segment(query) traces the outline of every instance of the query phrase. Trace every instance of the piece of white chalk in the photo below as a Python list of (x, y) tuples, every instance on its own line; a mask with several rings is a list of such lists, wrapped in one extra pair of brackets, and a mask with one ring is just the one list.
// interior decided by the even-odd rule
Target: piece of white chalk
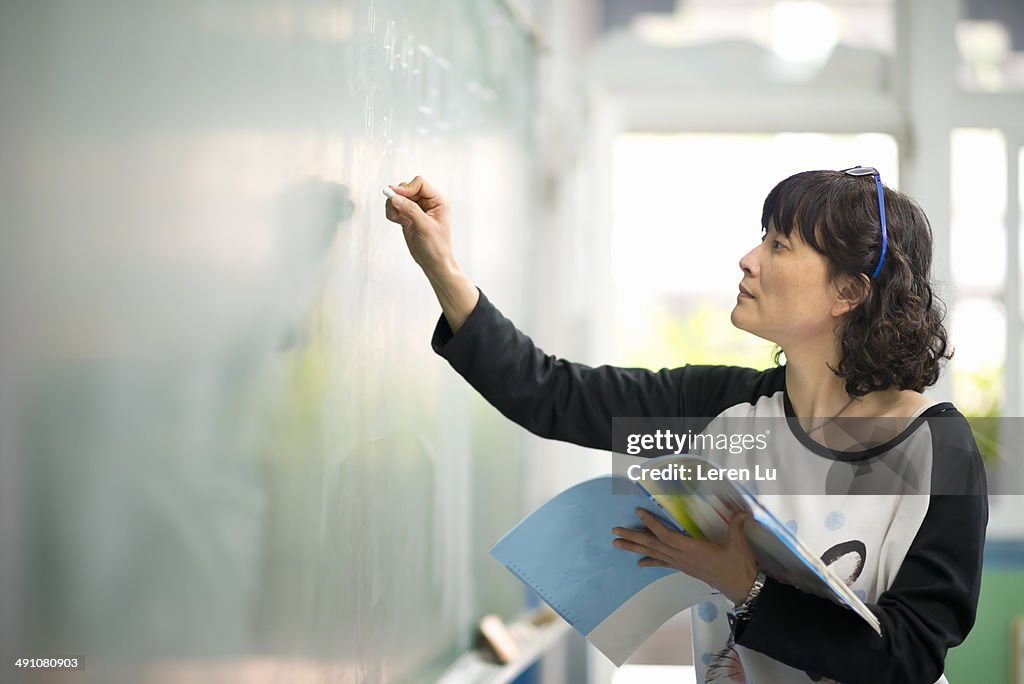
[(396, 192), (389, 187), (385, 187), (383, 190), (383, 194), (390, 199), (398, 196)]

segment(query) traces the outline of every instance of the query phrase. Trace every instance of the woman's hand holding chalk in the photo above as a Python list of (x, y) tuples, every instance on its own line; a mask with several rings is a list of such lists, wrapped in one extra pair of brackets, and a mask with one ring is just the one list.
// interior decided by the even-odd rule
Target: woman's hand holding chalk
[(449, 208), (443, 196), (421, 176), (416, 176), (412, 181), (384, 188), (382, 193), (390, 199), (385, 204), (385, 215), (388, 220), (403, 226), (403, 234), (411, 255), (432, 284), (446, 318), (453, 332), (457, 332), (477, 304), (479, 293), (475, 286), (458, 265), (452, 252)]
[(420, 176), (416, 176), (411, 182), (385, 185), (381, 191), (388, 199), (385, 204), (385, 214), (387, 219), (403, 227), (413, 257), (428, 274), (448, 268), (452, 260), (447, 205), (442, 196)]

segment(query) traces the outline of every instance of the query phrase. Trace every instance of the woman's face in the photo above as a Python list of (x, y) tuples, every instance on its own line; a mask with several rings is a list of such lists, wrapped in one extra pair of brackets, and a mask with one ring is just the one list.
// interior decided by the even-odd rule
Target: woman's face
[(739, 264), (744, 276), (739, 286), (741, 291), (731, 315), (732, 322), (736, 327), (778, 344), (785, 349), (787, 345), (805, 342), (814, 338), (833, 334), (835, 291), (827, 282), (827, 259), (804, 242), (796, 229), (787, 238), (770, 223), (761, 243), (741, 258)]

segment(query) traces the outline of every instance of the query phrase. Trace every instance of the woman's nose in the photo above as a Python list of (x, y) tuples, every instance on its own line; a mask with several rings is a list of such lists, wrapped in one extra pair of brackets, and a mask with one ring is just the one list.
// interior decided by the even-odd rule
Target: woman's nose
[(739, 260), (739, 266), (743, 272), (752, 276), (756, 275), (758, 266), (756, 257), (757, 247), (754, 247)]

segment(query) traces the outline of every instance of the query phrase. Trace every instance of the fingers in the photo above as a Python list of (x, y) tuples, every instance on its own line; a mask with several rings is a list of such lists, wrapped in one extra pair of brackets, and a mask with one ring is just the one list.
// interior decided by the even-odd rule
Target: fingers
[(618, 548), (636, 553), (648, 554), (649, 548), (641, 544), (623, 539), (617, 539), (613, 541), (613, 545)]
[(638, 565), (645, 567), (660, 567), (673, 568), (674, 566), (662, 560), (648, 556), (643, 558), (638, 561)]
[(745, 567), (752, 558), (743, 529), (751, 515), (744, 511), (736, 511), (729, 520), (729, 538), (727, 543), (721, 544), (693, 539), (671, 528), (648, 511), (637, 509), (637, 513), (647, 527), (640, 529), (618, 527), (612, 528), (612, 532), (620, 537), (612, 542), (615, 547), (641, 555), (637, 565), (644, 567), (673, 568), (701, 580), (727, 593), (725, 578), (735, 578), (735, 567)]
[(622, 538), (613, 541), (614, 546), (633, 552), (650, 555), (654, 554), (664, 558), (669, 558), (675, 549), (669, 544), (660, 539), (647, 529), (641, 530), (618, 527), (614, 527), (612, 532)]
[(442, 211), (446, 210), (445, 200), (439, 192), (422, 176), (417, 176), (410, 181), (400, 183), (396, 186), (389, 186), (398, 194), (418, 204), (426, 212)]
[[(615, 539), (612, 544), (616, 547), (630, 552), (639, 554), (648, 559), (655, 559), (663, 563), (667, 564), (672, 557), (670, 549), (661, 548), (660, 544), (653, 546), (623, 539)], [(657, 543), (652, 536), (651, 540)], [(641, 558), (641, 565), (643, 560)]]
[(646, 530), (639, 530), (630, 528), (614, 527), (611, 532), (628, 541), (639, 543), (648, 542), (652, 543), (658, 540)]
[(742, 536), (743, 532), (743, 528), (749, 516), (745, 511), (739, 511), (734, 513), (729, 522), (729, 537), (731, 538), (738, 534)]
[(636, 509), (637, 514), (647, 527), (661, 542), (674, 548), (690, 550), (694, 549), (695, 540), (687, 534), (681, 532), (676, 529), (670, 527), (661, 521), (658, 517), (643, 509)]
[(645, 560), (657, 561), (664, 567), (678, 568), (688, 566), (691, 560), (704, 558), (705, 554), (700, 546), (702, 543), (665, 525), (656, 516), (645, 510), (637, 508), (636, 512), (646, 526), (643, 530), (620, 527), (612, 528), (612, 532), (622, 538), (613, 541), (613, 546), (635, 553), (644, 555), (646, 559), (641, 559), (640, 565), (648, 565)]
[(436, 189), (422, 176), (417, 175), (411, 181), (400, 183), (397, 187), (391, 186), (400, 194), (416, 201), (423, 199), (428, 200), (436, 198), (440, 196)]
[(423, 217), (424, 213), (420, 206), (414, 201), (400, 196), (387, 199), (386, 206), (386, 217), (391, 221), (406, 226), (410, 225)]
[(387, 201), (385, 214), (387, 219), (392, 222), (400, 225), (404, 227), (409, 227), (413, 223), (411, 218), (401, 213), (390, 200)]
[(395, 206), (390, 199), (385, 201), (385, 214), (387, 219), (395, 223), (400, 223), (401, 214), (400, 214)]
[(749, 524), (750, 514), (744, 511), (739, 511), (732, 516), (729, 522), (728, 537), (727, 543), (744, 547), (748, 545), (744, 531), (745, 526)]
[(611, 531), (621, 538), (613, 541), (613, 545), (633, 551), (640, 549), (644, 549), (644, 554), (649, 549), (659, 545), (658, 539), (646, 529), (641, 530), (630, 528), (614, 527)]
[(637, 509), (637, 515), (651, 531), (654, 535), (663, 541), (667, 541), (667, 537), (672, 533), (679, 534), (676, 530), (671, 530), (656, 516), (643, 509)]

